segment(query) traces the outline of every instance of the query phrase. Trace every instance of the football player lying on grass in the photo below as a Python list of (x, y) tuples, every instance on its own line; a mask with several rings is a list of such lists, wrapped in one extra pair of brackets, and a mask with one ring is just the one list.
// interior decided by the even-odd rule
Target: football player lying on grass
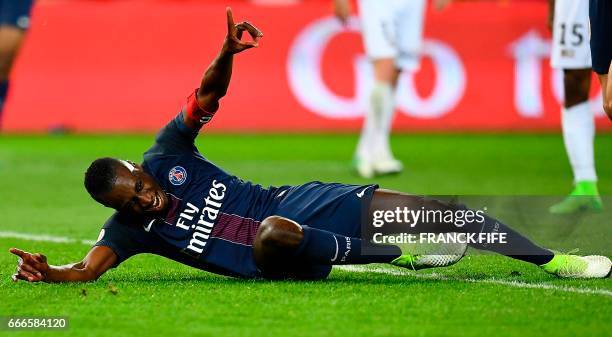
[[(227, 35), (220, 52), (204, 74), (200, 87), (191, 94), (181, 112), (159, 132), (153, 145), (145, 154), (143, 164), (105, 157), (95, 160), (85, 174), (85, 187), (94, 200), (117, 211), (105, 223), (98, 240), (82, 261), (62, 266), (49, 265), (45, 256), (39, 253), (33, 254), (14, 248), (9, 251), (19, 257), (17, 272), (11, 277), (16, 280), (55, 282), (92, 281), (135, 254), (152, 253), (210, 272), (244, 278), (293, 279), (321, 279), (327, 277), (333, 265), (350, 264), (386, 263), (415, 270), (454, 264), (464, 255), (466, 244), (439, 245), (425, 254), (417, 254), (395, 245), (377, 245), (363, 238), (361, 224), (371, 220), (374, 211), (393, 210), (399, 207), (411, 210), (450, 211), (468, 211), (465, 207), (417, 196), (379, 189), (377, 185), (361, 186), (312, 182), (302, 185), (264, 188), (227, 173), (204, 157), (195, 147), (194, 141), (201, 127), (208, 122), (219, 108), (219, 101), (226, 93), (230, 80), (234, 55), (257, 46), (262, 33), (248, 22), (234, 24), (231, 10), (227, 8)], [(461, 227), (442, 221), (416, 225), (410, 230), (440, 233), (460, 232), (467, 234), (506, 233), (506, 243), (470, 243), (474, 248), (492, 251), (537, 265), (548, 273), (571, 278), (603, 278), (610, 272), (610, 259), (602, 256), (579, 256), (557, 253), (541, 247), (495, 219), (483, 214), (481, 222), (468, 223)], [(391, 228), (389, 232), (401, 233), (405, 228)], [(248, 33), (253, 39), (242, 40), (243, 32)]]

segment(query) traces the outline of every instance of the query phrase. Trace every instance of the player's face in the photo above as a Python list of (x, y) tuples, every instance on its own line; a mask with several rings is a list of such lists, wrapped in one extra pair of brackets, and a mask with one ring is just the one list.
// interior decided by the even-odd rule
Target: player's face
[(159, 213), (164, 211), (169, 203), (168, 197), (151, 175), (145, 172), (140, 165), (131, 162), (121, 161), (116, 170), (116, 180), (112, 190), (101, 198), (104, 204), (119, 211), (135, 214)]

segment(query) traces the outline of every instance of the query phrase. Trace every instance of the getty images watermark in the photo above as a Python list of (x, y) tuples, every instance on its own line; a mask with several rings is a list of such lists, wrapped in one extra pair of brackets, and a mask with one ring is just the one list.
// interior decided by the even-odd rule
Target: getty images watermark
[[(384, 210), (373, 210), (372, 215), (372, 225), (374, 229), (371, 235), (372, 242), (376, 244), (449, 244), (453, 243), (472, 244), (507, 244), (507, 233), (501, 232), (489, 232), (485, 233), (472, 231), (462, 232), (462, 227), (468, 225), (473, 228), (473, 224), (484, 226), (486, 207), (479, 209), (427, 209), (423, 207), (416, 209), (398, 206), (394, 209)], [(456, 231), (449, 231), (448, 228), (456, 228)]]

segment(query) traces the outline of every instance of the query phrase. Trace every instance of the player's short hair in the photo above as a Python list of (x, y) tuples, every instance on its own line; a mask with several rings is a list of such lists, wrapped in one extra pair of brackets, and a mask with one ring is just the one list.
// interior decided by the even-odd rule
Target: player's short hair
[(116, 169), (118, 164), (118, 160), (110, 157), (103, 157), (105, 158), (100, 158), (93, 161), (85, 173), (84, 185), (89, 194), (97, 201), (101, 203), (101, 197), (111, 191), (116, 180)]

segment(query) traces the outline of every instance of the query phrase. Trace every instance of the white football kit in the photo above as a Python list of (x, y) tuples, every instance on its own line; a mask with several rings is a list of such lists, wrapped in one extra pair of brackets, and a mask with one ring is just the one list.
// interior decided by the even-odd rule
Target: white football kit
[(392, 58), (396, 60), (397, 66), (403, 70), (418, 70), (423, 38), (423, 27), (426, 0), (359, 0), (359, 8), (362, 28), (362, 32), (366, 53), (370, 59)]
[(589, 29), (589, 0), (555, 0), (551, 62), (551, 67), (559, 69), (582, 69), (591, 68), (591, 55), (589, 43), (590, 36)]

